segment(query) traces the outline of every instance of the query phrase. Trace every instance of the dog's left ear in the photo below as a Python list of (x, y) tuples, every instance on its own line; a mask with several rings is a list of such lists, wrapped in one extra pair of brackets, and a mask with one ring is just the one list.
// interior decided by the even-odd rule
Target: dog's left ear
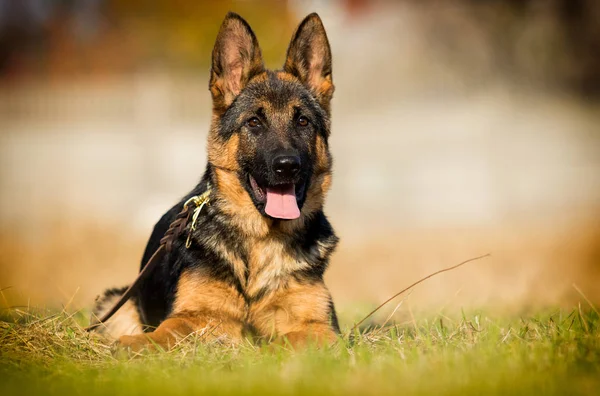
[(259, 45), (255, 35), (247, 22), (237, 14), (229, 12), (226, 16), (220, 28), (212, 54), (212, 65), (209, 86), (213, 99), (213, 106), (215, 110), (222, 112), (226, 110), (252, 77), (264, 71), (264, 67)]
[(334, 91), (334, 87), (332, 79), (332, 61), (331, 52), (324, 26), (318, 14), (312, 13), (303, 20), (297, 29), (292, 39), (287, 52), (287, 56), (284, 67), (285, 71), (298, 77), (303, 84), (308, 87), (315, 96), (321, 105), (327, 110)]

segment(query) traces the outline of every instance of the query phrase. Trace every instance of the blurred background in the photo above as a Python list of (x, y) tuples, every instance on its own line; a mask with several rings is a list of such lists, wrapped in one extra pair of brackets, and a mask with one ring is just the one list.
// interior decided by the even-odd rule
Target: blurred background
[(88, 307), (104, 287), (128, 284), (136, 275), (147, 238), (159, 217), (195, 185), (204, 170), (211, 104), (207, 87), (210, 56), (219, 25), (228, 10), (239, 12), (255, 29), (268, 67), (279, 68), (294, 29), (305, 15), (316, 10), (324, 21), (333, 51), (335, 91), (331, 145), (335, 160), (335, 177), (326, 209), (342, 241), (327, 274), (327, 282), (340, 309), (358, 315), (429, 272), (490, 252), (492, 257), (432, 279), (409, 296), (410, 307), (441, 310), (447, 307), (492, 307), (521, 310), (531, 307), (568, 305), (586, 298), (600, 300), (600, 2), (589, 0), (325, 1), (282, 1), (0, 0), (0, 306), (29, 305)]

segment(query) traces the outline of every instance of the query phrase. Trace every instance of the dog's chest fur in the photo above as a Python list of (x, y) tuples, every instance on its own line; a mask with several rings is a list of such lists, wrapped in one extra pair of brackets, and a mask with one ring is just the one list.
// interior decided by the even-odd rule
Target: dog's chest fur
[(290, 280), (297, 280), (311, 275), (321, 276), (327, 263), (328, 257), (334, 249), (337, 241), (315, 240), (310, 243), (301, 246), (290, 237), (282, 235), (271, 235), (261, 238), (249, 238), (242, 243), (240, 251), (234, 251), (224, 243), (217, 241), (213, 246), (218, 254), (231, 265), (234, 275), (248, 300), (253, 300), (269, 293), (285, 287)]
[[(190, 265), (180, 278), (172, 313), (191, 312), (206, 309), (222, 312), (244, 324), (253, 334), (268, 335), (276, 327), (281, 330), (286, 327), (291, 318), (326, 321), (332, 311), (330, 298), (322, 279), (328, 260), (338, 241), (324, 216), (320, 220), (305, 228), (305, 232), (290, 234), (275, 232), (259, 237), (237, 234), (230, 227), (227, 232), (207, 233), (198, 241), (205, 251), (211, 250), (217, 256), (220, 263), (216, 268), (215, 261), (203, 259), (199, 265)], [(224, 267), (228, 268), (229, 276), (214, 278), (216, 271), (223, 274)]]
[(289, 247), (285, 242), (277, 238), (266, 238), (268, 239), (257, 241), (253, 241), (247, 244), (248, 255), (246, 277), (241, 280), (247, 296), (251, 298), (256, 298), (259, 294), (284, 287), (287, 282), (293, 274), (299, 271), (310, 269), (312, 263), (303, 256), (302, 252)]

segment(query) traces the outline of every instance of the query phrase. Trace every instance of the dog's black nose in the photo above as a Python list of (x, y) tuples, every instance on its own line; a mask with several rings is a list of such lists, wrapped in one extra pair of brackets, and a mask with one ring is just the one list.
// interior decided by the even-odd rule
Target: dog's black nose
[(300, 169), (300, 159), (298, 156), (288, 155), (281, 155), (274, 158), (273, 163), (273, 168), (275, 172), (279, 175), (283, 177), (293, 177), (297, 175)]

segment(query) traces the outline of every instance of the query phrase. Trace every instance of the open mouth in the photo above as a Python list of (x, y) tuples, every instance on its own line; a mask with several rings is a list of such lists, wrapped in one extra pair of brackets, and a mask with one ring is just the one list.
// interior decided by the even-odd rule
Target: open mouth
[(296, 187), (294, 183), (281, 184), (276, 186), (268, 187), (261, 187), (251, 175), (249, 175), (250, 184), (255, 197), (258, 202), (265, 204), (264, 210), (267, 215), (274, 218), (290, 220), (300, 217), (300, 210), (298, 204), (296, 193)]

